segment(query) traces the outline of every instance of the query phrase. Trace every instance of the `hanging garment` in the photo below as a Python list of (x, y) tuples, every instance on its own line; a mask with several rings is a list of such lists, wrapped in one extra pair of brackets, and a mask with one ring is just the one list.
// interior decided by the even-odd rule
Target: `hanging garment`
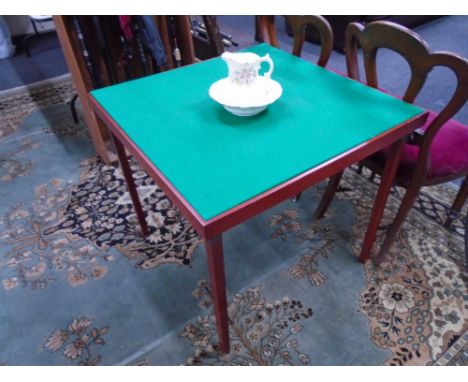
[(167, 66), (167, 59), (164, 47), (160, 37), (159, 31), (155, 22), (152, 16), (144, 15), (140, 16), (143, 22), (143, 27), (142, 31), (143, 37), (143, 42), (154, 58), (158, 66)]
[(133, 32), (131, 26), (131, 22), (132, 16), (126, 15), (122, 16), (117, 16), (119, 17), (119, 21), (120, 27), (126, 40), (132, 40), (133, 36)]

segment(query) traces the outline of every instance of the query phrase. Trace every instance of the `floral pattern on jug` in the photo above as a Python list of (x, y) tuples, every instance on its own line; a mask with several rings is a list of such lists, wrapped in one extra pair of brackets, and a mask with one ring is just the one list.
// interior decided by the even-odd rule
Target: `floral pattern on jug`
[(243, 85), (246, 84), (252, 84), (255, 80), (257, 76), (257, 70), (259, 69), (249, 67), (245, 69), (243, 68), (239, 70), (235, 70), (231, 75), (231, 80), (237, 84)]

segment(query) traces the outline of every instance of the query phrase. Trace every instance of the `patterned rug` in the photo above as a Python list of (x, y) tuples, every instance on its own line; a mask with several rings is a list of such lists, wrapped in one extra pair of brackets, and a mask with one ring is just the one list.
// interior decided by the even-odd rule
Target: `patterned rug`
[[(219, 354), (203, 243), (189, 224), (135, 161), (132, 166), (151, 235), (142, 236), (121, 172), (96, 158), (84, 126), (73, 122), (67, 103), (74, 91), (68, 76), (34, 86), (0, 93), (0, 323), (0, 365), (435, 365), (468, 365), (468, 299), (462, 223), (456, 220), (449, 231), (441, 226), (456, 191), (446, 185), (424, 189), (385, 262), (378, 268), (369, 263), (364, 266), (356, 261), (378, 183), (349, 169), (325, 219), (314, 221), (311, 216), (323, 190), (323, 183), (306, 191), (299, 202), (285, 202), (224, 234), (224, 242), (232, 353), (225, 355)], [(388, 224), (404, 190), (394, 189), (383, 222)]]

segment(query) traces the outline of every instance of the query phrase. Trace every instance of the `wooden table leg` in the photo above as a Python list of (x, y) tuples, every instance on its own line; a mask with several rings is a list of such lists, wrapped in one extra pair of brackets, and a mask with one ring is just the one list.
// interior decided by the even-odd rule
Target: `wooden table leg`
[(124, 177), (126, 181), (128, 190), (131, 197), (142, 232), (144, 235), (148, 235), (149, 231), (139, 197), (130, 166), (123, 146), (119, 139), (113, 134), (111, 134), (119, 161), (122, 172)]
[(323, 217), (329, 206), (338, 188), (341, 179), (344, 171), (342, 171), (330, 177), (330, 178), (325, 192), (320, 200), (319, 205), (314, 213), (314, 219), (319, 219)]
[(386, 163), (374, 204), (368, 228), (363, 243), (359, 260), (364, 263), (369, 259), (371, 250), (376, 237), (377, 232), (384, 210), (392, 184), (400, 163), (400, 159), (403, 148), (404, 147), (405, 139), (401, 139), (393, 144), (388, 157), (387, 158)]
[(222, 237), (221, 235), (205, 241), (205, 245), (207, 254), (213, 300), (218, 335), (220, 343), (219, 346), (221, 351), (228, 354), (230, 351), (228, 319), (225, 282), (224, 265), (223, 254)]

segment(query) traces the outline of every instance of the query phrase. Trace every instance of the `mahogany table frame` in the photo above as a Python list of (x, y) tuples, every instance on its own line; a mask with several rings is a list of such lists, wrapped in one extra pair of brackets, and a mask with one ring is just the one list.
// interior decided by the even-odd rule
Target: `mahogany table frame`
[(126, 154), (126, 150), (138, 161), (148, 174), (178, 208), (205, 241), (219, 341), (219, 348), (226, 353), (230, 352), (224, 265), (222, 239), (222, 233), (293, 196), (315, 184), (334, 175), (355, 163), (384, 148), (391, 146), (390, 154), (378, 190), (360, 256), (360, 262), (369, 260), (370, 253), (399, 162), (401, 153), (407, 136), (423, 125), (427, 117), (427, 113), (423, 112), (412, 118), (357, 146), (238, 205), (208, 220), (203, 219), (171, 182), (139, 148), (91, 94), (88, 94), (88, 100), (96, 114), (109, 129), (112, 136), (123, 174), (143, 233), (147, 235), (148, 229)]

